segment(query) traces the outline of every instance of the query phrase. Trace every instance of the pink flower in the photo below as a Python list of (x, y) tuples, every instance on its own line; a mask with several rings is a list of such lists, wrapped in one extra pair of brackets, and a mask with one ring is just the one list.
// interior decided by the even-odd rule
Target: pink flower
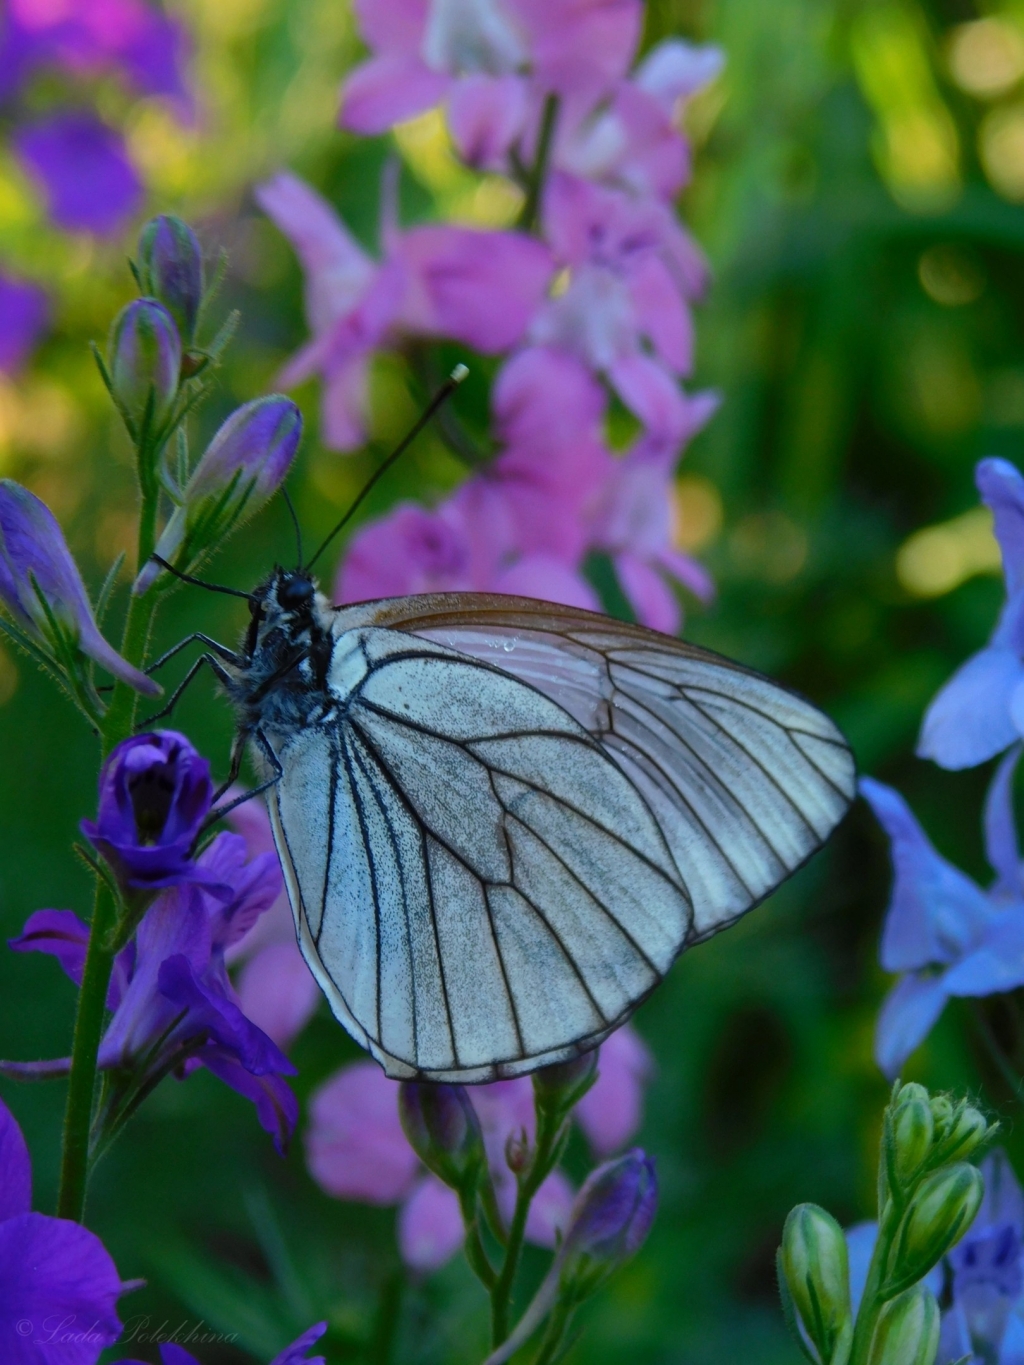
[(341, 124), (355, 132), (376, 134), (445, 100), (452, 134), (465, 160), (475, 165), (498, 166), (515, 142), (535, 138), (539, 110), (548, 91), (591, 107), (625, 75), (637, 45), (642, 14), (639, 0), (358, 0), (357, 15), (360, 29), (374, 55), (350, 74), (342, 90)]
[(402, 335), (449, 337), (490, 355), (517, 345), (543, 298), (551, 272), (551, 255), (543, 244), (521, 234), (429, 225), (399, 232), (385, 203), (384, 259), (376, 262), (359, 246), (330, 205), (300, 178), (283, 171), (255, 191), (259, 203), (294, 246), (306, 274), (306, 312), (312, 338), (286, 366), (279, 380), (286, 388), (320, 372), (326, 381), (322, 401), (323, 440), (330, 447), (348, 451), (361, 444), (365, 436), (369, 363), (374, 351), (397, 341)]
[(595, 544), (611, 555), (620, 585), (641, 623), (669, 634), (677, 633), (682, 617), (679, 602), (664, 576), (677, 580), (703, 601), (714, 596), (714, 584), (704, 567), (672, 546), (672, 484), (681, 446), (708, 421), (720, 402), (714, 393), (700, 393), (682, 397), (684, 425), (676, 426), (672, 435), (662, 441), (642, 436), (631, 451), (620, 460), (607, 481), (590, 530)]
[[(225, 958), (235, 969), (235, 986), (242, 1011), (282, 1049), (286, 1048), (303, 1029), (316, 1010), (320, 997), (319, 989), (297, 946), (292, 915), (284, 890), (247, 934), (229, 950)], [(267, 812), (262, 799), (256, 798), (236, 808), (228, 817), (228, 822), (244, 837), (250, 859), (265, 853), (276, 853)], [(242, 794), (242, 788), (231, 788), (227, 794), (231, 799)]]
[[(400, 1205), (397, 1230), (402, 1257), (412, 1268), (425, 1272), (438, 1268), (457, 1252), (464, 1237), (457, 1196), (434, 1176), (423, 1171), (402, 1130), (398, 1114), (398, 1083), (387, 1079), (375, 1062), (359, 1061), (340, 1070), (312, 1095), (306, 1140), (307, 1164), (312, 1175), (325, 1191), (337, 1198), (379, 1205)], [(651, 1069), (646, 1049), (628, 1024), (602, 1045), (599, 1080), (577, 1108), (577, 1117), (596, 1154), (602, 1156), (627, 1142), (640, 1123), (643, 1085)], [(507, 1220), (515, 1201), (515, 1181), (504, 1157), (507, 1140), (524, 1130), (531, 1140), (534, 1132), (532, 1085), (527, 1077), (472, 1088), (469, 1092), (480, 1121), (499, 1207)], [(556, 1231), (564, 1229), (574, 1193), (568, 1181), (557, 1169), (546, 1179), (531, 1208), (526, 1237), (540, 1246), (554, 1246)]]
[(544, 205), (544, 225), (556, 257), (569, 271), (567, 288), (543, 307), (531, 326), (531, 338), (538, 343), (562, 348), (582, 358), (593, 369), (606, 375), (613, 388), (649, 431), (660, 436), (686, 425), (686, 401), (676, 385), (675, 376), (687, 374), (692, 366), (693, 330), (688, 304), (703, 289), (706, 273), (703, 259), (665, 204), (652, 199), (641, 199), (556, 171), (550, 178)]
[(582, 117), (560, 119), (554, 151), (554, 163), (558, 168), (587, 179), (599, 180), (641, 195), (654, 195), (667, 200), (675, 197), (690, 178), (689, 148), (677, 125), (680, 105), (715, 77), (721, 69), (723, 58), (718, 48), (693, 46), (681, 40), (667, 40), (651, 51), (630, 78), (620, 83), (611, 99), (596, 108), (582, 110)]
[(583, 362), (564, 352), (532, 347), (515, 355), (500, 372), (492, 396), (496, 432), (505, 449), (486, 469), (472, 478), (434, 512), (406, 503), (355, 535), (336, 582), (338, 600), (352, 601), (430, 591), (488, 591), (523, 595), (596, 609), (598, 600), (578, 571), (587, 546), (585, 523), (613, 466), (601, 435), (606, 396)]

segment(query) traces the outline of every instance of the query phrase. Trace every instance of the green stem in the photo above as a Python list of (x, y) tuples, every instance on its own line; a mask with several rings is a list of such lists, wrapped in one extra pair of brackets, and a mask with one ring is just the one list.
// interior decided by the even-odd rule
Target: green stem
[(475, 1193), (460, 1191), (460, 1204), (465, 1230), (464, 1250), (469, 1264), (488, 1292), (492, 1292), (496, 1281), (496, 1273), (484, 1246), (480, 1230)]
[(549, 160), (557, 116), (559, 101), (557, 95), (550, 93), (546, 98), (543, 111), (536, 156), (526, 184), (526, 197), (516, 225), (523, 231), (532, 232), (536, 230), (539, 216), (541, 198)]
[(1017, 1102), (1024, 1104), (1024, 1080), (1016, 1074), (999, 1044), (979, 1003), (973, 1000), (969, 1003), (975, 1026), (990, 1057)]
[[(98, 877), (88, 946), (77, 1005), (63, 1133), (60, 1185), (57, 1208), (58, 1217), (82, 1221), (89, 1168), (89, 1150), (99, 1047), (102, 1035), (108, 989), (114, 961), (117, 905), (109, 885)], [(102, 728), (102, 756), (104, 760), (117, 745), (132, 734), (139, 696), (128, 684), (118, 680)], [(120, 653), (132, 664), (143, 666), (157, 597), (151, 593), (142, 598), (130, 597)], [(153, 550), (157, 498), (144, 496), (139, 527), (139, 565), (144, 564)]]
[(886, 1278), (893, 1240), (900, 1221), (891, 1202), (884, 1218), (880, 1221), (879, 1233), (858, 1313), (848, 1365), (866, 1365), (873, 1336), (880, 1314), (887, 1300), (882, 1298), (880, 1292)]
[(516, 1202), (508, 1234), (504, 1260), (491, 1293), (492, 1347), (497, 1347), (508, 1338), (510, 1327), (509, 1322), (512, 1292), (522, 1251), (527, 1220), (532, 1199), (552, 1168), (552, 1156), (557, 1151), (560, 1125), (552, 1124), (542, 1112), (538, 1114), (538, 1127), (535, 1151), (528, 1170), (519, 1181)]

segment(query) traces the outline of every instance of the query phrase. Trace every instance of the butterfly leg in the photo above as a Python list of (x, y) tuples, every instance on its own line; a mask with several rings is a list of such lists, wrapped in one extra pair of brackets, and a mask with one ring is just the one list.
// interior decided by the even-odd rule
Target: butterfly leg
[(141, 720), (135, 730), (141, 730), (170, 715), (182, 695), (204, 665), (208, 666), (220, 682), (229, 687), (233, 680), (218, 659), (206, 652), (197, 659), (171, 696), (167, 704), (159, 711)]
[(228, 780), (218, 791), (214, 799), (216, 802), (237, 778), (247, 741), (252, 738), (268, 760), (273, 770), (273, 776), (223, 806), (213, 809), (204, 824), (200, 833), (235, 808), (265, 791), (278, 782), (283, 775), (283, 769), (262, 729), (257, 728), (253, 731), (241, 730), (236, 738), (232, 751), (231, 770)]
[(225, 662), (239, 668), (244, 667), (245, 661), (233, 651), (201, 632), (194, 632), (180, 641), (147, 667), (144, 671), (148, 676), (153, 674), (188, 646), (197, 641), (202, 643), (216, 655)]

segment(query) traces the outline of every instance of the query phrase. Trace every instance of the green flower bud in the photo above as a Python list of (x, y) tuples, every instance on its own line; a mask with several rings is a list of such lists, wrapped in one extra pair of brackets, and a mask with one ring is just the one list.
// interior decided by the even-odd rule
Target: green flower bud
[(424, 1164), (448, 1186), (461, 1190), (475, 1184), (485, 1159), (483, 1140), (478, 1118), (463, 1087), (432, 1083), (402, 1082), (399, 1095), (399, 1109), (402, 1126), (411, 1145)]
[(868, 1351), (867, 1365), (933, 1365), (938, 1347), (940, 1324), (940, 1313), (934, 1295), (922, 1285), (918, 1284), (887, 1303), (880, 1314)]
[(579, 1102), (597, 1079), (598, 1053), (595, 1048), (567, 1061), (539, 1069), (532, 1076), (537, 1109), (556, 1114), (566, 1114)]
[(823, 1361), (829, 1362), (836, 1358), (837, 1349), (848, 1351), (852, 1331), (847, 1246), (842, 1229), (833, 1217), (817, 1205), (803, 1204), (793, 1208), (786, 1221), (781, 1244), (780, 1267), (794, 1305), (804, 1328)]
[(922, 1181), (904, 1218), (900, 1232), (894, 1278), (897, 1283), (912, 1283), (922, 1278), (956, 1242), (974, 1219), (983, 1196), (984, 1182), (978, 1170), (969, 1164), (960, 1162), (936, 1171)]
[(934, 1121), (927, 1094), (922, 1098), (914, 1094), (905, 1100), (901, 1093), (892, 1117), (892, 1129), (895, 1148), (895, 1163), (896, 1175), (901, 1185), (905, 1186), (919, 1170), (931, 1152), (934, 1135)]
[(964, 1103), (951, 1117), (949, 1130), (942, 1146), (948, 1150), (949, 1157), (956, 1156), (959, 1160), (970, 1156), (990, 1135), (990, 1126), (984, 1115), (978, 1109)]
[(948, 1095), (939, 1095), (931, 1097), (930, 1101), (936, 1132), (939, 1137), (943, 1137), (953, 1115), (955, 1107)]

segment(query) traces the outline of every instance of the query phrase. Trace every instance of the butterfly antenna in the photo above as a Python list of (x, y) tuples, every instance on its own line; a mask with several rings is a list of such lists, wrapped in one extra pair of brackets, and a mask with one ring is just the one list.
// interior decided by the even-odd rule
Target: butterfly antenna
[(210, 583), (179, 570), (159, 555), (155, 553), (149, 557), (164, 569), (183, 582), (212, 591), (243, 598), (249, 601), (254, 600), (252, 594), (232, 587)]
[(281, 491), (283, 496), (295, 530), (297, 549), (297, 568), (301, 570), (303, 562), (303, 555), (301, 529), (295, 508), (286, 487), (282, 485)]
[(349, 521), (376, 483), (404, 452), (440, 408), (469, 374), (466, 365), (457, 364), (449, 377), (439, 389), (419, 418), (403, 439), (371, 476), (341, 519), (334, 527), (306, 565), (305, 570), (309, 570), (331, 542)]

